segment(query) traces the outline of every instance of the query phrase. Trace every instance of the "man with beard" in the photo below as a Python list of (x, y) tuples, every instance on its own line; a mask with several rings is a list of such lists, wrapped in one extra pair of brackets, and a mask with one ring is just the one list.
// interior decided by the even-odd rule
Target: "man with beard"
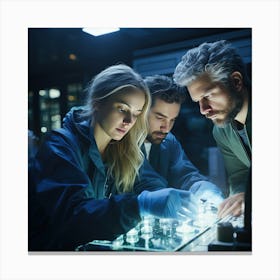
[(193, 101), (199, 104), (201, 114), (214, 122), (213, 135), (223, 155), (226, 169), (229, 181), (229, 196), (220, 206), (219, 213), (220, 217), (232, 213), (237, 216), (243, 212), (245, 192), (251, 166), (251, 85), (247, 75), (245, 65), (237, 51), (229, 42), (224, 40), (211, 43), (204, 43), (197, 47), (189, 50), (182, 58), (181, 62), (176, 67), (173, 78), (178, 85), (187, 87), (189, 94)]
[(197, 199), (206, 200), (218, 207), (224, 199), (221, 189), (212, 183), (204, 176), (197, 169), (191, 162), (186, 155), (182, 147), (173, 134), (170, 132), (180, 111), (181, 104), (185, 101), (186, 93), (184, 89), (176, 86), (170, 77), (159, 75), (146, 77), (145, 82), (150, 90), (152, 102), (148, 117), (149, 130), (148, 135), (144, 144), (145, 147), (144, 152), (149, 162), (150, 167), (158, 174), (165, 179), (168, 186), (191, 191)]

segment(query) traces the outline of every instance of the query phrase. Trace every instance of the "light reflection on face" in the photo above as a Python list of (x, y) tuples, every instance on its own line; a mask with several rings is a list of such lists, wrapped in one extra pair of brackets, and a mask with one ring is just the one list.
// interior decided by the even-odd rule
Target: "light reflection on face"
[(223, 85), (221, 83), (213, 82), (212, 81), (208, 74), (204, 74), (193, 82), (187, 87), (190, 95), (193, 101), (199, 103), (200, 109), (200, 113), (206, 117), (212, 120), (214, 124), (219, 126), (223, 126), (233, 120), (241, 109), (243, 100), (241, 95), (234, 88), (228, 89)]
[(109, 139), (117, 140), (121, 140), (128, 132), (132, 128), (141, 112), (145, 103), (145, 96), (143, 92), (138, 90), (130, 90), (132, 91), (121, 93), (115, 94), (108, 98), (106, 102), (98, 107), (96, 114), (96, 120), (98, 124), (102, 129)]
[(148, 141), (154, 144), (160, 144), (171, 130), (179, 113), (180, 109), (180, 104), (176, 103), (168, 103), (158, 98), (157, 98), (154, 103), (149, 112), (148, 119), (149, 126), (149, 130), (147, 138)]

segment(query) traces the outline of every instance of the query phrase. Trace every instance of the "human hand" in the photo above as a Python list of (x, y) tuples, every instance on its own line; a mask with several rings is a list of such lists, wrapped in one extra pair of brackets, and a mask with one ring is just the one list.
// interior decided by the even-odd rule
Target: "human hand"
[(153, 215), (159, 218), (170, 218), (182, 220), (188, 217), (192, 219), (196, 218), (197, 210), (197, 205), (196, 200), (191, 192), (182, 190), (178, 190), (173, 188), (167, 188), (151, 192), (147, 191), (143, 191), (138, 197), (139, 208), (141, 217), (148, 214)]
[(228, 215), (237, 216), (242, 215), (240, 214), (244, 213), (244, 206), (245, 194), (246, 193), (242, 192), (233, 195), (224, 200), (220, 205), (218, 211), (218, 217), (221, 218), (222, 218)]

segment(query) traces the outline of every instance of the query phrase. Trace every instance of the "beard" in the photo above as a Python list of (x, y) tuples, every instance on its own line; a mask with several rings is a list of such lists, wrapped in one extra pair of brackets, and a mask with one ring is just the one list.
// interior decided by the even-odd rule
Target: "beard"
[(231, 88), (229, 92), (230, 92), (230, 95), (228, 109), (226, 110), (213, 112), (212, 115), (216, 114), (219, 115), (223, 115), (225, 116), (221, 119), (218, 118), (213, 120), (213, 123), (219, 127), (224, 127), (231, 123), (235, 118), (237, 115), (241, 110), (244, 101), (242, 93), (238, 92), (235, 90)]
[(167, 135), (167, 133), (163, 133), (159, 131), (153, 131), (153, 132), (148, 134), (147, 137), (147, 139), (150, 143), (159, 145), (166, 137)]

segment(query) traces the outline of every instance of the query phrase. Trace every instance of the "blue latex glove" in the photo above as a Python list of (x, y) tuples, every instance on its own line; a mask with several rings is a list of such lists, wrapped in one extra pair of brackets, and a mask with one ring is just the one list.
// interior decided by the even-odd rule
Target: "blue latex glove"
[(151, 215), (155, 216), (159, 218), (170, 218), (182, 220), (186, 219), (188, 217), (192, 219), (195, 219), (197, 212), (197, 202), (191, 192), (182, 190), (178, 190), (173, 188), (167, 188), (151, 192), (147, 191), (143, 191), (138, 197), (138, 199), (140, 214), (142, 217), (146, 215)]
[(218, 207), (220, 203), (224, 200), (224, 197), (222, 192), (220, 188), (214, 184), (210, 182), (206, 181), (198, 181), (191, 186), (190, 190), (194, 195), (197, 199), (201, 199), (213, 204), (214, 206)]

